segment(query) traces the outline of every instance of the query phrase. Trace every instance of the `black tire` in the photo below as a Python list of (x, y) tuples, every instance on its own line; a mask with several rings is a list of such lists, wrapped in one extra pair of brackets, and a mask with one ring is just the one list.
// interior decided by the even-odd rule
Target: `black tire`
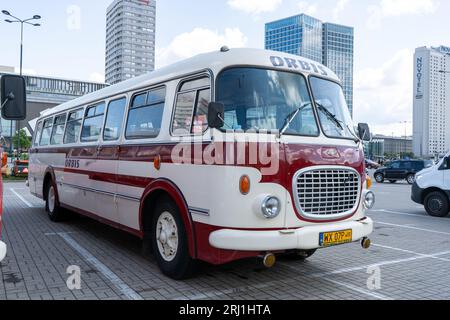
[(389, 182), (392, 184), (394, 184), (398, 181), (396, 180), (389, 180)]
[(385, 179), (383, 174), (379, 173), (378, 174), (374, 174), (376, 175), (374, 176), (377, 183), (384, 183), (384, 181)]
[[(151, 239), (153, 252), (158, 265), (163, 274), (175, 280), (183, 280), (189, 278), (195, 272), (197, 264), (195, 260), (191, 258), (189, 252), (187, 236), (184, 224), (181, 218), (178, 207), (169, 199), (165, 198), (160, 201), (154, 211), (151, 232)], [(165, 237), (165, 240), (168, 244), (167, 234), (162, 232), (162, 227), (160, 224), (163, 220), (167, 222), (163, 216), (165, 216), (173, 221), (176, 226), (176, 232), (177, 241), (176, 252), (173, 256), (165, 255), (160, 251), (164, 251), (164, 245), (157, 237), (158, 229), (161, 228), (160, 232), (161, 236)], [(172, 253), (172, 249), (168, 252)], [(162, 220), (160, 222), (160, 216)]]
[(413, 185), (415, 182), (415, 175), (413, 174), (408, 174), (408, 175), (406, 179), (409, 185)]
[(64, 221), (67, 217), (66, 213), (63, 208), (61, 208), (59, 204), (57, 190), (55, 185), (53, 181), (49, 181), (46, 185), (45, 200), (45, 209), (47, 213), (50, 220), (54, 222), (59, 222)]
[(450, 206), (448, 197), (443, 193), (438, 191), (434, 192), (432, 192), (425, 197), (424, 205), (427, 212), (430, 216), (444, 218), (442, 217), (446, 217), (449, 214), (450, 210)]
[(298, 250), (290, 251), (285, 254), (285, 257), (290, 260), (301, 261), (305, 260), (311, 257), (317, 250), (318, 249), (313, 249), (311, 250)]

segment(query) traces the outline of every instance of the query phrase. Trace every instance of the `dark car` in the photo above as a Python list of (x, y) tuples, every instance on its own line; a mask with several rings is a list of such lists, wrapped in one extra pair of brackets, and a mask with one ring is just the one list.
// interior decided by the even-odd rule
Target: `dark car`
[(386, 167), (378, 169), (374, 174), (374, 178), (378, 183), (382, 183), (387, 180), (392, 183), (395, 183), (400, 180), (406, 180), (410, 185), (414, 184), (415, 180), (415, 175), (419, 172), (426, 168), (433, 166), (433, 161), (429, 160), (397, 160), (399, 161), (394, 161), (388, 164)]

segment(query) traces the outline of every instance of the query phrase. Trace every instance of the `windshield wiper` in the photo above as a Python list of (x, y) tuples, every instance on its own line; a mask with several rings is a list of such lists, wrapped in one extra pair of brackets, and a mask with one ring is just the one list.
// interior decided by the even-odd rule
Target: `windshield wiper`
[(303, 104), (298, 108), (289, 114), (286, 118), (285, 123), (281, 130), (280, 131), (279, 137), (283, 136), (293, 121), (302, 110), (306, 107), (312, 104), (312, 102), (307, 102)]
[(340, 120), (332, 113), (325, 107), (316, 101), (317, 102), (315, 102), (319, 110), (323, 112), (327, 117), (330, 120), (336, 124), (340, 129), (341, 130), (345, 130), (342, 124), (344, 123)]

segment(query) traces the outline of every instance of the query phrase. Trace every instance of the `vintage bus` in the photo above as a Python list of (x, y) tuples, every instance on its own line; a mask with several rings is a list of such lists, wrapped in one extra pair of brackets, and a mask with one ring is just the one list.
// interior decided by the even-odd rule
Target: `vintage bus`
[(162, 272), (176, 280), (189, 276), (198, 260), (217, 265), (244, 258), (261, 257), (266, 266), (273, 266), (277, 254), (285, 253), (301, 258), (310, 257), (316, 249), (359, 241), (367, 248), (370, 244), (368, 237), (373, 232), (373, 221), (364, 214), (374, 204), (374, 194), (369, 190), (371, 182), (366, 177), (362, 141), (371, 136), (367, 125), (354, 126), (337, 76), (324, 66), (303, 58), (277, 52), (253, 49), (230, 49), (224, 47), (216, 52), (200, 55), (71, 101), (42, 114), (37, 122), (30, 157), (29, 185), (31, 193), (46, 201), (46, 210), (51, 220), (62, 221), (67, 210), (90, 217), (138, 236), (151, 249)]
[[(20, 76), (9, 74), (7, 74), (0, 77), (0, 94), (1, 114), (1, 118), (5, 120), (24, 120), (26, 117), (26, 88), (25, 79)], [(3, 228), (3, 190), (2, 173), (0, 173), (0, 262), (5, 258), (7, 251), (7, 247), (3, 240), (2, 234)], [(2, 134), (2, 127), (0, 123), (0, 161), (2, 170), (7, 164), (7, 156), (3, 148), (3, 144), (4, 140)]]

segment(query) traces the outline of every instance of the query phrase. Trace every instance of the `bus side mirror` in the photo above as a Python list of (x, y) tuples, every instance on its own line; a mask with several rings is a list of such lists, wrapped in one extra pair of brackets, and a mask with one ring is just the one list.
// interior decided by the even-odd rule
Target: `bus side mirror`
[(358, 132), (360, 139), (364, 141), (369, 142), (371, 141), (371, 135), (369, 125), (365, 123), (362, 123), (358, 124)]
[(25, 80), (22, 76), (12, 75), (3, 75), (0, 80), (1, 112), (3, 119), (8, 120), (26, 120), (26, 85)]
[(212, 102), (208, 104), (208, 124), (210, 128), (221, 129), (224, 125), (224, 106), (222, 103)]

